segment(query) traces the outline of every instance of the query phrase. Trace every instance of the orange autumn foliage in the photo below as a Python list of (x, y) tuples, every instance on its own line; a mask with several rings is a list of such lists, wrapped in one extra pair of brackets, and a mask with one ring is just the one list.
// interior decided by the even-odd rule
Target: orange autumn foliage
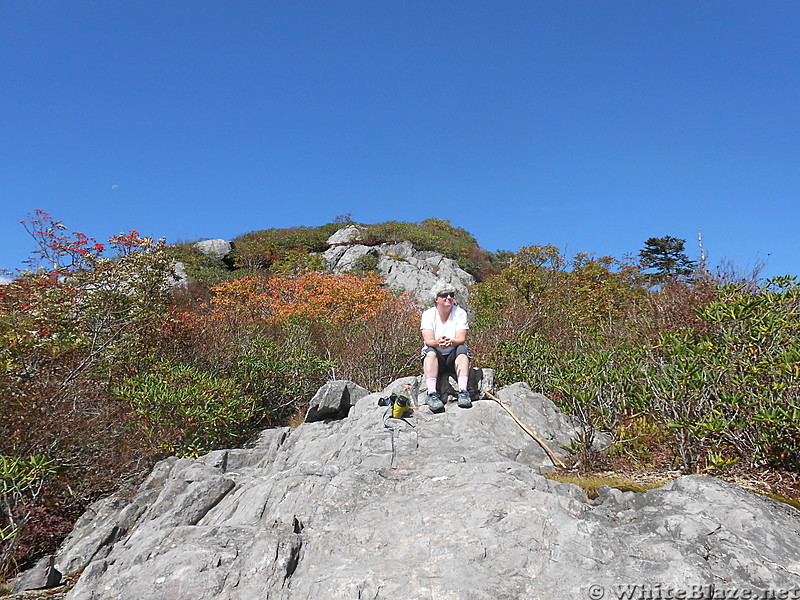
[(297, 320), (327, 323), (332, 325), (366, 321), (377, 316), (389, 306), (395, 305), (399, 308), (412, 303), (408, 298), (396, 296), (382, 287), (380, 278), (374, 272), (365, 275), (345, 274), (332, 274), (310, 271), (294, 276), (274, 276), (269, 278), (250, 276), (216, 285), (212, 289), (214, 296), (211, 302), (211, 314), (218, 317), (229, 316), (278, 323)]

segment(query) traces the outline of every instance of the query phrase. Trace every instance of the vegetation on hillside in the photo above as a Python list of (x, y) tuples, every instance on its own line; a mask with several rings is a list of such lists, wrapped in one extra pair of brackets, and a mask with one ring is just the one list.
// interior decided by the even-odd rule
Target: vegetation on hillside
[[(131, 231), (100, 244), (37, 210), (25, 224), (38, 247), (28, 270), (0, 289), (0, 392), (4, 400), (0, 431), (0, 575), (8, 574), (56, 546), (91, 500), (116, 490), (134, 487), (156, 460), (171, 454), (196, 457), (212, 449), (240, 444), (261, 428), (299, 422), (313, 393), (329, 378), (349, 379), (376, 391), (400, 376), (418, 374), (419, 309), (409, 298), (387, 291), (370, 264), (351, 274), (325, 273), (320, 255), (330, 234), (349, 223), (347, 219), (316, 228), (268, 229), (238, 237), (234, 256), (225, 262), (198, 255), (188, 243), (173, 247)], [(611, 460), (630, 467), (720, 473), (746, 472), (795, 478), (800, 468), (800, 290), (794, 277), (738, 281), (728, 275), (690, 274), (680, 239), (650, 238), (640, 261), (579, 253), (569, 257), (553, 246), (528, 246), (516, 252), (485, 253), (469, 233), (437, 218), (420, 222), (361, 225), (364, 244), (412, 242), (416, 248), (442, 252), (479, 277), (470, 301), (475, 313), (469, 340), (479, 366), (495, 367), (499, 384), (527, 381), (585, 424), (572, 449), (577, 464), (605, 467)], [(609, 452), (600, 457), (592, 447), (594, 431), (602, 430), (615, 442)], [(181, 259), (194, 282), (174, 289), (173, 266)]]
[(479, 247), (475, 238), (464, 229), (452, 226), (447, 220), (432, 218), (417, 223), (397, 222), (393, 221), (363, 226), (366, 234), (361, 242), (370, 245), (410, 241), (417, 250), (436, 251), (456, 261), (460, 267), (480, 280), (491, 275), (495, 271), (492, 264), (493, 256)]
[(240, 236), (232, 240), (235, 250), (226, 262), (201, 255), (192, 249), (191, 244), (181, 244), (171, 248), (171, 256), (185, 264), (192, 279), (207, 286), (250, 273), (267, 273), (279, 275), (289, 275), (308, 270), (324, 270), (321, 254), (327, 249), (326, 240), (341, 228), (354, 224), (362, 231), (359, 243), (371, 246), (409, 241), (420, 251), (436, 251), (456, 261), (460, 267), (480, 280), (494, 273), (493, 255), (479, 247), (475, 238), (464, 229), (453, 226), (447, 220), (432, 218), (415, 223), (391, 221), (373, 224), (359, 224), (344, 216), (331, 223), (316, 227), (273, 228), (254, 231)]
[[(496, 277), (474, 287), (481, 356), (489, 355), (501, 381), (527, 380), (533, 388), (550, 396), (563, 410), (579, 416), (585, 427), (573, 450), (587, 460), (596, 459), (591, 452), (594, 430), (610, 432), (616, 440), (615, 452), (642, 458), (642, 465), (656, 465), (655, 450), (667, 451), (669, 463), (659, 465), (689, 473), (713, 470), (718, 472), (739, 462), (751, 470), (767, 465), (797, 473), (800, 465), (800, 290), (794, 277), (779, 277), (755, 286), (748, 283), (717, 285), (709, 281), (689, 283), (673, 281), (655, 291), (640, 286), (641, 274), (629, 264), (612, 271), (609, 262), (580, 260), (570, 270), (527, 268), (522, 272), (504, 270)], [(649, 429), (647, 433), (630, 429), (644, 417)], [(549, 250), (522, 249), (523, 256), (547, 254)]]

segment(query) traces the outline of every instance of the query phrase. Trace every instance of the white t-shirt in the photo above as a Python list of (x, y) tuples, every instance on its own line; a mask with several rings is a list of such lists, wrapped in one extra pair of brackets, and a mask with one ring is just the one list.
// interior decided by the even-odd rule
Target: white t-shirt
[[(432, 330), (436, 339), (444, 335), (450, 338), (455, 338), (457, 331), (469, 329), (467, 312), (463, 309), (454, 305), (447, 320), (444, 323), (439, 316), (436, 306), (429, 308), (422, 313), (420, 330), (426, 329)], [(454, 348), (452, 347), (440, 349), (442, 354), (449, 354)]]

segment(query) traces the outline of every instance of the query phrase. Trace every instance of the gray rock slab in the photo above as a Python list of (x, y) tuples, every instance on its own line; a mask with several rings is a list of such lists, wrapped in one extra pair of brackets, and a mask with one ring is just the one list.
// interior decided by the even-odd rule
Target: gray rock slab
[(40, 559), (34, 567), (28, 570), (15, 580), (12, 592), (15, 593), (26, 591), (48, 589), (56, 586), (60, 584), (63, 575), (55, 568), (55, 563), (54, 556), (50, 555)]
[[(619, 586), (670, 586), (692, 592), (695, 586), (753, 590), (798, 589), (800, 582), (800, 511), (709, 477), (684, 477), (661, 489), (636, 494), (606, 490), (593, 502), (576, 486), (548, 480), (539, 473), (550, 466), (546, 454), (494, 401), (480, 400), (467, 410), (448, 403), (444, 413), (433, 414), (424, 406), (406, 420), (391, 419), (376, 402), (383, 392), (363, 396), (343, 419), (266, 432), (241, 451), (251, 455), (213, 453), (196, 461), (174, 460), (158, 465), (160, 470), (127, 505), (148, 504), (140, 517), (90, 560), (68, 599), (215, 599), (422, 598), (427, 599), (598, 598), (597, 589), (618, 598)], [(517, 384), (496, 392), (528, 427), (557, 448), (571, 436), (573, 423), (525, 385)], [(122, 520), (102, 511), (100, 529)], [(77, 535), (61, 553), (68, 557), (81, 543)], [(91, 535), (91, 515), (80, 527)], [(192, 490), (195, 480), (207, 493)]]
[(113, 495), (96, 501), (78, 520), (55, 559), (55, 566), (62, 574), (72, 574), (85, 568), (92, 560), (103, 557), (119, 539), (128, 533), (144, 512), (156, 498), (178, 459), (173, 457), (158, 463), (135, 495)]
[(354, 225), (351, 225), (340, 229), (328, 238), (327, 243), (329, 246), (345, 244), (351, 244), (361, 239), (363, 235), (362, 229)]

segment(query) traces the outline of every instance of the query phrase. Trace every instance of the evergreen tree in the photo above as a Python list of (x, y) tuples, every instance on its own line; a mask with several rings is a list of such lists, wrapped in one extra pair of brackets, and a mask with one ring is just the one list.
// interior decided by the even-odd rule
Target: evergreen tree
[(654, 281), (661, 283), (680, 277), (690, 276), (694, 272), (695, 262), (689, 259), (684, 250), (685, 240), (670, 236), (658, 237), (651, 237), (645, 241), (645, 247), (638, 253), (644, 268), (655, 271), (650, 274)]

